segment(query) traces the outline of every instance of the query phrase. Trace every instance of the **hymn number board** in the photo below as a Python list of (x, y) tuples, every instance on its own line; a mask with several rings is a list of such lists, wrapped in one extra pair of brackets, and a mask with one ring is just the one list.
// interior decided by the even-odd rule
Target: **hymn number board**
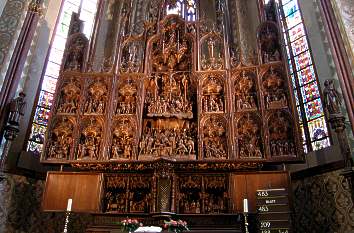
[(286, 189), (283, 188), (279, 189), (272, 189), (256, 190), (256, 206), (258, 214), (259, 225), (258, 228), (260, 233), (291, 233), (291, 226), (289, 202), (288, 193)]

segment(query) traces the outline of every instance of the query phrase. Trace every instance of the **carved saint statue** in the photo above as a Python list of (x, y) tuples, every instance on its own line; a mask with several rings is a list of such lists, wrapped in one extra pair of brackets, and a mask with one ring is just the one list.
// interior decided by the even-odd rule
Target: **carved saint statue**
[(340, 95), (336, 89), (335, 89), (333, 80), (326, 80), (324, 83), (325, 88), (324, 89), (323, 94), (324, 92), (324, 104), (327, 109), (329, 114), (337, 114), (341, 112), (340, 108), (341, 104), (341, 102)]
[(14, 99), (10, 102), (10, 107), (9, 111), (8, 123), (12, 125), (19, 125), (19, 119), (21, 118), (19, 117), (24, 115), (24, 110), (26, 103), (24, 99), (26, 95), (22, 92), (20, 92), (18, 97)]

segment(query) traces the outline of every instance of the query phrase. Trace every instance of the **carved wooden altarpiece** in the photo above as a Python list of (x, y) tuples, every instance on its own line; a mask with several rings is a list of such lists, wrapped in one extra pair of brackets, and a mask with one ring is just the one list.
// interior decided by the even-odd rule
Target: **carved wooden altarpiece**
[[(45, 152), (40, 160), (44, 163), (57, 164), (74, 167), (79, 171), (92, 171), (104, 174), (101, 212), (118, 214), (133, 213), (171, 212), (185, 214), (226, 214), (235, 211), (230, 195), (229, 181), (231, 173), (260, 170), (266, 164), (278, 164), (301, 161), (302, 149), (296, 115), (285, 64), (281, 59), (280, 39), (276, 23), (264, 22), (258, 29), (258, 61), (251, 65), (245, 65), (229, 55), (228, 46), (220, 29), (206, 20), (191, 22), (174, 15), (168, 15), (160, 20), (146, 22), (141, 33), (126, 33), (122, 27), (122, 40), (119, 45), (117, 57), (104, 60), (99, 71), (92, 67), (93, 52), (89, 52), (89, 61), (81, 58), (86, 55), (87, 41), (82, 39), (76, 43), (72, 38), (66, 46), (66, 54), (76, 52), (85, 54), (65, 56), (58, 87), (45, 144)], [(81, 45), (77, 50), (72, 48)]]

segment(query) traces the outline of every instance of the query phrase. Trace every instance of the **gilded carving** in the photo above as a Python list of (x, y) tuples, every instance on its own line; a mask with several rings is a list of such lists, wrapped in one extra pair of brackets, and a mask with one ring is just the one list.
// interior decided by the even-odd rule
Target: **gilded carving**
[(190, 159), (196, 159), (196, 142), (195, 144), (196, 127), (194, 123), (192, 122), (179, 119), (162, 119), (154, 120), (150, 119), (144, 121), (143, 129), (144, 129), (142, 138), (141, 138), (139, 146), (139, 158), (146, 159), (156, 158), (163, 157), (167, 158)]
[(192, 58), (192, 43), (190, 38), (184, 33), (185, 24), (180, 21), (180, 18), (176, 17), (167, 17), (160, 34), (158, 36), (152, 43), (151, 48), (151, 66), (153, 72), (178, 71), (186, 71), (191, 70), (191, 65), (190, 61)]
[(81, 85), (80, 80), (74, 77), (67, 80), (65, 80), (63, 86), (62, 84), (59, 100), (59, 105), (57, 110), (59, 112), (57, 113), (74, 114), (78, 113), (81, 94)]
[(88, 87), (85, 94), (85, 102), (83, 108), (84, 115), (85, 114), (104, 114), (107, 106), (108, 94), (108, 88), (106, 82), (102, 79), (91, 79), (89, 83)]
[(286, 112), (282, 111), (278, 111), (270, 114), (268, 118), (269, 142), (269, 148), (271, 156), (295, 156), (296, 151), (295, 146), (294, 138), (294, 134), (291, 117)]
[(147, 88), (147, 92), (145, 98), (145, 106), (148, 117), (175, 117), (181, 119), (185, 118), (189, 119), (193, 119), (193, 114), (192, 110), (193, 106), (191, 100), (193, 96), (193, 93), (191, 93), (191, 82), (190, 73), (180, 72), (176, 73), (170, 73), (156, 74), (148, 79), (146, 84)]
[(208, 34), (201, 39), (201, 54), (202, 58), (201, 61), (201, 66), (202, 70), (220, 70), (224, 69), (225, 65), (224, 64), (224, 51), (223, 40), (220, 34), (213, 32)]
[(288, 103), (287, 98), (287, 91), (286, 86), (285, 88), (286, 83), (284, 79), (284, 75), (283, 71), (280, 67), (276, 67), (272, 66), (268, 69), (268, 71), (263, 74), (262, 79), (262, 84), (264, 100), (267, 109), (282, 108), (287, 107)]
[(210, 73), (211, 74), (204, 75), (202, 87), (202, 112), (205, 113), (221, 113), (225, 112), (225, 101), (224, 103), (225, 96), (223, 76), (218, 74)]
[(102, 159), (100, 155), (102, 151), (103, 129), (103, 120), (97, 117), (85, 118), (81, 119), (81, 129), (78, 148), (76, 158), (79, 160), (98, 160)]
[(118, 159), (130, 160), (134, 158), (135, 152), (135, 137), (136, 131), (135, 133), (136, 124), (132, 118), (121, 117), (114, 120), (112, 126), (112, 143), (110, 153), (110, 159), (113, 160), (120, 160)]
[(237, 71), (235, 74), (234, 90), (235, 96), (235, 101), (236, 111), (250, 111), (257, 110), (259, 106), (257, 91), (257, 78), (256, 74), (254, 70), (248, 70), (242, 69), (244, 70)]
[(69, 160), (74, 146), (74, 130), (76, 123), (75, 118), (71, 117), (63, 117), (55, 119), (51, 131), (49, 140), (48, 147), (47, 159), (52, 160), (52, 159)]
[(136, 114), (137, 109), (138, 87), (138, 82), (134, 79), (128, 77), (121, 82), (116, 91), (118, 94), (115, 107), (115, 114), (118, 115), (125, 115)]
[(260, 158), (264, 157), (264, 153), (262, 137), (262, 129), (261, 118), (257, 114), (253, 113), (247, 113), (241, 116), (237, 121), (237, 137), (236, 135), (237, 141), (237, 152), (240, 158)]
[(201, 121), (202, 129), (202, 137), (203, 135), (202, 144), (202, 149), (203, 159), (227, 159), (227, 145), (226, 126), (226, 122), (224, 118), (220, 116), (211, 116)]

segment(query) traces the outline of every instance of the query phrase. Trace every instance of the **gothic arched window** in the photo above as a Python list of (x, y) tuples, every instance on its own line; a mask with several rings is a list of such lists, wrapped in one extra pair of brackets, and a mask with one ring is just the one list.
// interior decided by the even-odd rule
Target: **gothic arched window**
[(167, 15), (172, 14), (180, 15), (183, 18), (187, 21), (195, 21), (196, 19), (196, 4), (195, 0), (172, 0), (170, 1), (165, 1), (167, 2), (166, 13)]
[(44, 139), (44, 135), (46, 131), (47, 127), (50, 110), (52, 104), (61, 65), (71, 19), (73, 12), (77, 13), (82, 21), (84, 21), (84, 25), (83, 31), (87, 38), (90, 38), (97, 9), (98, 0), (64, 0), (62, 6), (60, 14), (57, 20), (57, 24), (54, 30), (51, 46), (48, 55), (48, 60), (44, 71), (44, 75), (36, 109), (34, 117), (30, 136), (27, 147), (27, 150), (38, 154), (42, 151), (42, 147)]
[(330, 146), (329, 134), (326, 120), (324, 114), (323, 105), (321, 100), (320, 89), (315, 66), (314, 65), (312, 55), (308, 41), (307, 35), (299, 5), (297, 0), (279, 0), (279, 12), (288, 60), (289, 71), (291, 78), (294, 91), (299, 119), (304, 145), (304, 150), (305, 152), (318, 150)]

